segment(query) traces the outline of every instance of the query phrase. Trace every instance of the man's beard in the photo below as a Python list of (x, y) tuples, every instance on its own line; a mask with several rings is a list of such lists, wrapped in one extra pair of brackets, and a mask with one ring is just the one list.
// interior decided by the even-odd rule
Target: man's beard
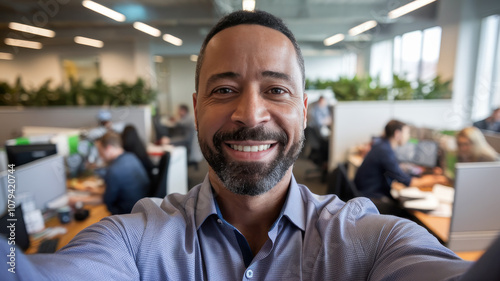
[[(303, 146), (304, 140), (304, 135), (302, 132), (299, 140), (291, 145), (290, 149), (285, 155), (285, 148), (288, 141), (288, 137), (284, 131), (276, 132), (270, 132), (262, 126), (254, 128), (247, 128), (243, 127), (233, 132), (225, 132), (217, 131), (213, 137), (213, 143), (215, 151), (203, 140), (198, 136), (199, 143), (203, 154), (208, 163), (215, 172), (225, 187), (230, 191), (236, 194), (254, 196), (266, 193), (276, 185), (284, 176), (287, 171), (297, 159)], [(278, 149), (278, 154), (270, 163), (252, 162), (230, 162), (224, 155), (222, 148), (226, 141), (244, 141), (247, 140), (260, 141), (273, 140), (277, 141)]]

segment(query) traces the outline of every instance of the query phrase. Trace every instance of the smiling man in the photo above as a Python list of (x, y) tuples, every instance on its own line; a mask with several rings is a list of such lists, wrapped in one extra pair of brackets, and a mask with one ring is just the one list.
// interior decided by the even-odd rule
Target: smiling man
[[(19, 275), (9, 275), (8, 279), (49, 280), (398, 280), (437, 280), (458, 278), (470, 265), (445, 248), (423, 228), (409, 221), (390, 216), (381, 216), (367, 198), (359, 198), (346, 203), (332, 195), (320, 197), (313, 194), (305, 186), (297, 184), (292, 173), (293, 164), (302, 147), (307, 107), (307, 97), (304, 92), (304, 68), (303, 59), (294, 37), (281, 20), (265, 12), (245, 12), (239, 11), (225, 17), (210, 31), (202, 46), (196, 72), (196, 92), (193, 97), (199, 142), (210, 167), (204, 182), (196, 186), (186, 195), (173, 194), (163, 199), (143, 199), (136, 204), (131, 214), (109, 217), (79, 233), (68, 245), (53, 255), (17, 256)], [(6, 242), (0, 241), (2, 253), (7, 252)]]

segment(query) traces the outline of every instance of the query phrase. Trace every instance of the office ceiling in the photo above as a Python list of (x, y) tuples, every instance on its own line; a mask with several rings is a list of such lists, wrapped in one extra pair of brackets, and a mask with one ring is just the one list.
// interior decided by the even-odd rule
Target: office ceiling
[[(95, 1), (127, 16), (126, 22), (117, 22), (83, 7), (80, 0), (0, 0), (0, 51), (6, 47), (3, 42), (4, 38), (31, 38), (42, 43), (46, 46), (68, 45), (73, 44), (73, 37), (79, 35), (110, 42), (128, 42), (140, 40), (149, 40), (158, 45), (165, 44), (166, 48), (173, 47), (159, 38), (154, 38), (131, 27), (134, 21), (141, 21), (159, 29), (164, 33), (169, 33), (184, 40), (184, 45), (178, 48), (198, 49), (205, 35), (221, 16), (235, 10), (241, 9), (241, 0), (96, 0)], [(301, 44), (312, 48), (325, 49), (322, 43), (324, 39), (337, 33), (346, 33), (351, 28), (368, 20), (377, 20), (379, 26), (364, 36), (348, 37), (345, 41), (369, 40), (387, 33), (397, 24), (431, 21), (435, 19), (438, 1), (392, 22), (387, 17), (387, 12), (411, 1), (407, 0), (256, 0), (256, 9), (267, 11), (283, 18), (294, 33)], [(8, 28), (8, 22), (25, 23), (54, 30), (57, 35), (53, 38), (33, 37)], [(328, 48), (334, 49), (345, 48), (345, 42)]]

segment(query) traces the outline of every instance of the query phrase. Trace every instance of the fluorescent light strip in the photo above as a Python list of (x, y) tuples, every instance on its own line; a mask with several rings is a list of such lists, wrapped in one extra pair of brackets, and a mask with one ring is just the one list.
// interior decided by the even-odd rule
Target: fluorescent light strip
[(367, 31), (377, 26), (377, 22), (375, 20), (371, 20), (357, 26), (350, 29), (348, 33), (349, 33), (350, 36), (355, 36)]
[(12, 60), (14, 56), (12, 55), (14, 54), (0, 52), (0, 59), (3, 60)]
[(102, 48), (104, 45), (103, 41), (98, 40), (80, 36), (75, 36), (74, 39), (75, 43), (94, 47), (98, 48)]
[(141, 22), (134, 22), (133, 25), (134, 28), (138, 30), (148, 34), (155, 37), (159, 37), (161, 35), (161, 31), (160, 30), (148, 25)]
[(411, 12), (424, 6), (436, 1), (437, 0), (416, 0), (389, 12), (388, 17), (391, 19), (395, 19)]
[(82, 3), (83, 6), (89, 9), (108, 17), (116, 21), (120, 22), (124, 22), (126, 18), (124, 15), (104, 6), (95, 2), (88, 0), (84, 0)]
[(41, 43), (32, 41), (15, 39), (10, 38), (6, 38), (3, 42), (7, 45), (19, 47), (35, 49), (41, 49), (43, 45)]
[(336, 34), (324, 40), (324, 42), (323, 42), (325, 46), (330, 46), (339, 42), (343, 40), (344, 40), (345, 36), (342, 34)]
[(242, 0), (242, 9), (248, 11), (254, 11), (255, 9), (255, 0)]
[(183, 42), (181, 39), (169, 34), (165, 34), (164, 36), (163, 34), (163, 40), (176, 46), (180, 46), (184, 43)]
[(32, 26), (24, 24), (14, 22), (10, 22), (8, 26), (11, 29), (23, 32), (42, 36), (52, 38), (55, 36), (55, 32), (51, 30)]
[(192, 62), (197, 62), (198, 58), (198, 55), (192, 55), (191, 54), (190, 59)]

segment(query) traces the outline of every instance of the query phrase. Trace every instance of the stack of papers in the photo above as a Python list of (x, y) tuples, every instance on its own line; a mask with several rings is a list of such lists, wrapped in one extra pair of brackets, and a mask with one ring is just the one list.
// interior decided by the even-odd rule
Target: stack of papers
[(404, 202), (403, 205), (405, 208), (418, 210), (425, 211), (429, 211), (429, 215), (443, 217), (451, 217), (452, 213), (452, 208), (454, 197), (454, 188), (438, 184), (436, 184), (433, 188), (432, 192), (422, 192), (419, 188), (415, 187), (411, 187), (403, 189), (399, 191), (399, 197), (410, 200)]

